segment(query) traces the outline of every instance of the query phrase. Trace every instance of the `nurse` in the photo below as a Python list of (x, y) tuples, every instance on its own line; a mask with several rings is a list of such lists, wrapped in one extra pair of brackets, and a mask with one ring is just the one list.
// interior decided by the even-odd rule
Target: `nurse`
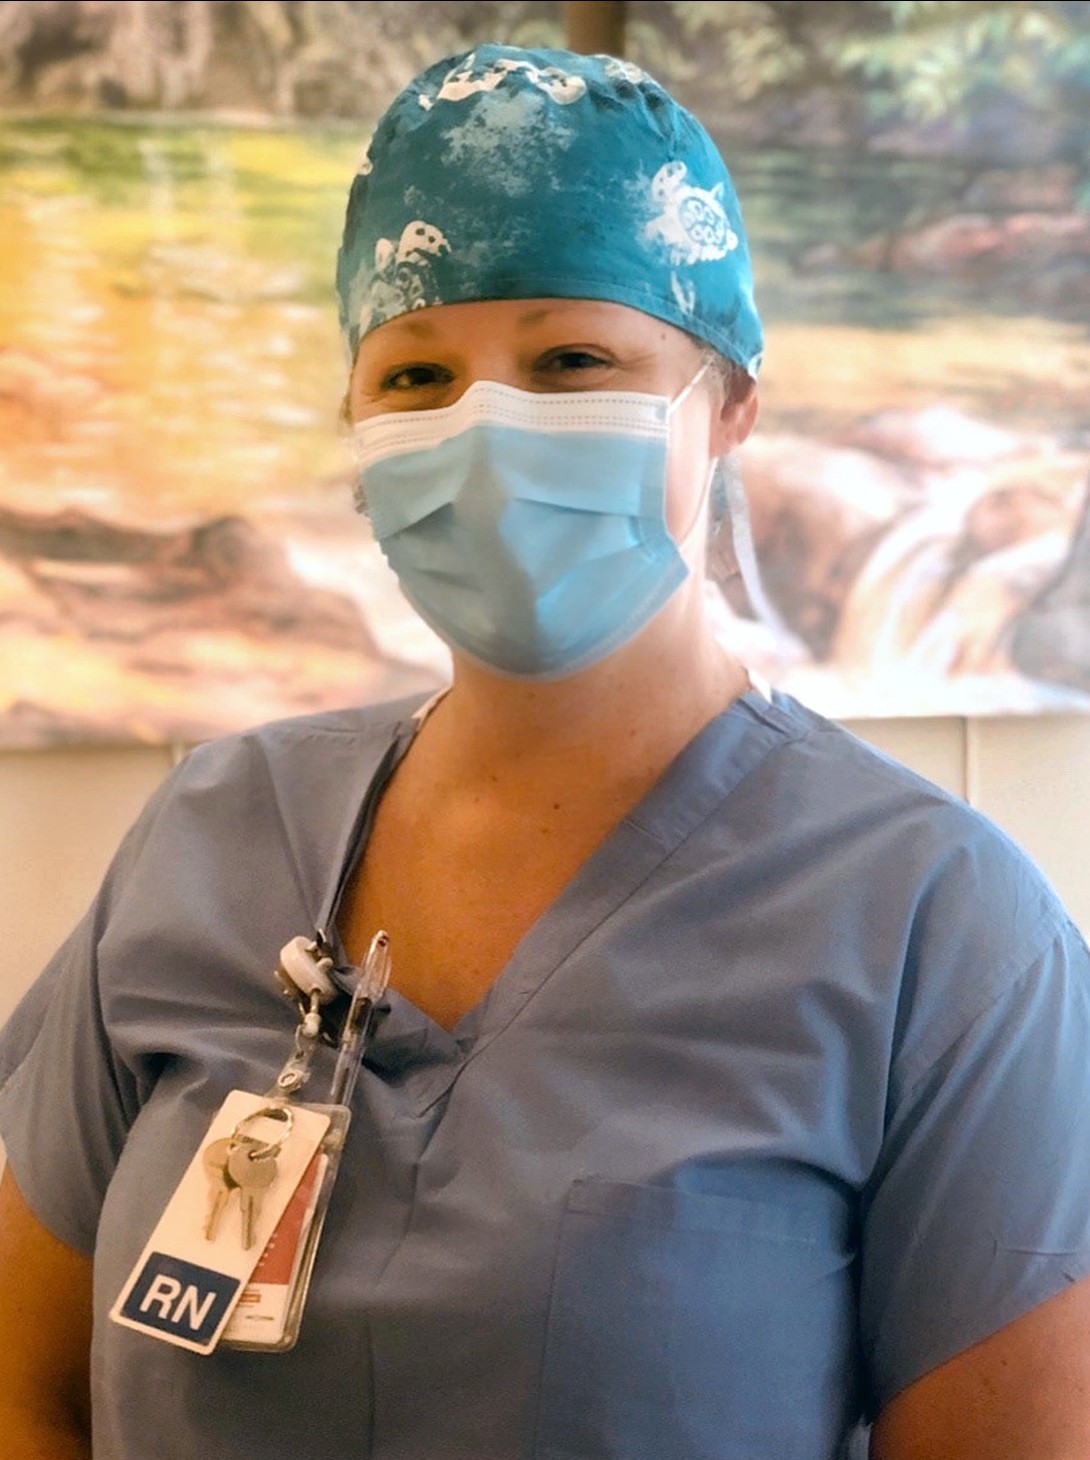
[[(157, 795), (123, 845), (94, 907), (21, 1006), (0, 1045), (0, 1127), (9, 1155), (0, 1232), (0, 1419), (12, 1454), (95, 1457), (372, 1457), (376, 1460), (839, 1460), (1085, 1460), (1090, 1448), (1090, 955), (1039, 874), (985, 820), (752, 677), (714, 638), (703, 612), (704, 556), (725, 515), (723, 464), (753, 429), (761, 338), (743, 224), (731, 180), (703, 128), (644, 73), (615, 59), (485, 46), (425, 70), (382, 119), (351, 193), (338, 273), (362, 508), (412, 604), (452, 648), (453, 684), (438, 700), (286, 721), (197, 749)], [(293, 1024), (269, 974), (282, 943), (321, 928), (345, 989), (378, 927), (390, 932), (394, 980), (356, 1091), (353, 1121), (298, 1347), (289, 1354), (191, 1353), (110, 1322), (109, 1309), (227, 1091), (268, 1089)]]

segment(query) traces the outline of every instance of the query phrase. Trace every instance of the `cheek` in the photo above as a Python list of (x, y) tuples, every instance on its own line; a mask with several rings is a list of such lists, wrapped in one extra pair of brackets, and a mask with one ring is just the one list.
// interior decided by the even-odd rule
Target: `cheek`
[(679, 440), (671, 445), (667, 474), (666, 507), (666, 522), (668, 528), (676, 543), (692, 532), (697, 518), (706, 513), (708, 481), (711, 469), (711, 463), (706, 452), (701, 451), (691, 436), (686, 440)]

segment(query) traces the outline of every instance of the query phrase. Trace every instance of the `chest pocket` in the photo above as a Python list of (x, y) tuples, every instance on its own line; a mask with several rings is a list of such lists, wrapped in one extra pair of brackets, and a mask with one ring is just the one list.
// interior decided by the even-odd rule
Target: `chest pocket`
[(573, 1185), (563, 1219), (547, 1329), (534, 1460), (833, 1460), (860, 1408), (850, 1219), (840, 1198), (814, 1207), (587, 1179)]

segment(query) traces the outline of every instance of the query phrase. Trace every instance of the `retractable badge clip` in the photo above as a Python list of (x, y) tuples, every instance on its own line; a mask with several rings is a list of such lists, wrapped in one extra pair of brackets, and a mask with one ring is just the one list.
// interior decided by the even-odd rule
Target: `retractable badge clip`
[(327, 951), (321, 932), (312, 941), (300, 936), (292, 939), (281, 950), (275, 977), (285, 995), (292, 999), (300, 1015), (292, 1054), (278, 1076), (271, 1095), (288, 1099), (295, 1098), (309, 1080), (312, 1064), (320, 1042), (333, 1043), (336, 1039), (321, 1016), (322, 1007), (332, 1002), (340, 992), (332, 978), (333, 958)]

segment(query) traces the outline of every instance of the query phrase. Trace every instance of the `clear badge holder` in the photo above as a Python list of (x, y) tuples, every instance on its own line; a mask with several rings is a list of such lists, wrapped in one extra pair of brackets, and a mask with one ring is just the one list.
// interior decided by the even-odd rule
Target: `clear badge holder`
[(221, 1338), (221, 1345), (248, 1350), (287, 1352), (297, 1342), (322, 1230), (334, 1188), (351, 1116), (348, 1106), (306, 1103), (300, 1107), (328, 1116), (330, 1121), (325, 1137), (302, 1178), (238, 1300)]
[(319, 1246), (351, 1120), (351, 1101), (378, 1004), (386, 989), (390, 971), (389, 939), (380, 931), (372, 941), (337, 1042), (338, 1052), (328, 1103), (303, 1102), (298, 1097), (309, 1079), (318, 1045), (329, 1038), (323, 1028), (319, 1006), (337, 991), (328, 976), (332, 961), (321, 956), (322, 943), (296, 939), (283, 950), (277, 978), (296, 1001), (302, 1016), (292, 1052), (267, 1099), (328, 1117), (328, 1127), (236, 1303), (220, 1342), (227, 1346), (250, 1351), (287, 1352), (297, 1341)]

